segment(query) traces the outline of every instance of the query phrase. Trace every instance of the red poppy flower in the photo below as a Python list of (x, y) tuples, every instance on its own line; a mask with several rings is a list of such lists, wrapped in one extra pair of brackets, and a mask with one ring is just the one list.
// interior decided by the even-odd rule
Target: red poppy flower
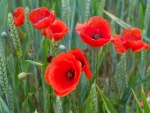
[(46, 29), (42, 29), (42, 34), (45, 36), (50, 38), (50, 39), (54, 38), (55, 41), (57, 41), (61, 39), (68, 33), (69, 29), (63, 21), (59, 20), (55, 20), (52, 24), (53, 25), (51, 25), (47, 28)]
[(80, 49), (76, 48), (75, 50), (71, 50), (68, 52), (74, 55), (76, 59), (80, 61), (82, 65), (82, 71), (84, 71), (86, 76), (89, 78), (92, 78), (92, 73), (89, 67), (89, 65), (86, 58), (82, 52), (81, 53)]
[[(150, 92), (148, 92), (147, 97), (148, 98), (150, 98)], [(142, 105), (143, 107), (143, 102), (142, 101), (139, 103), (141, 107)]]
[(145, 44), (147, 43), (142, 42), (142, 38), (141, 33), (142, 33), (140, 29), (136, 28), (126, 28), (128, 29), (124, 29), (123, 33), (123, 37), (126, 39), (126, 43), (125, 41), (124, 45), (127, 46), (132, 49), (132, 52), (137, 52), (142, 50), (143, 49), (149, 50), (147, 49), (149, 49), (149, 45)]
[(81, 62), (80, 62), (77, 60), (76, 60), (75, 56), (69, 53), (63, 53), (55, 57), (47, 67), (45, 73), (45, 81), (50, 85), (53, 87), (55, 94), (61, 97), (65, 96), (75, 89), (79, 81), (79, 80), (81, 73), (82, 68), (81, 67)]
[(113, 43), (117, 52), (117, 53), (121, 54), (125, 53), (128, 49), (132, 49), (132, 52), (137, 52), (143, 49), (149, 50), (147, 49), (149, 49), (149, 45), (148, 45), (142, 41), (141, 30), (137, 28), (126, 28), (128, 29), (124, 29), (123, 33), (123, 37), (119, 36), (120, 35), (115, 35), (113, 40), (112, 38), (112, 43)]
[(50, 12), (47, 8), (43, 7), (42, 7), (35, 9), (30, 12), (29, 15), (29, 20), (33, 23), (34, 27), (38, 29), (42, 29), (46, 28), (54, 22), (55, 18), (55, 12)]
[(24, 22), (25, 18), (24, 13), (24, 8), (22, 7), (18, 7), (13, 13), (14, 23), (16, 27), (21, 26)]
[(114, 37), (111, 41), (114, 45), (117, 52), (117, 53), (122, 54), (126, 52), (129, 48), (128, 46), (123, 45), (123, 44), (126, 40), (119, 35), (115, 34), (117, 35), (114, 35)]
[(111, 29), (109, 23), (103, 18), (99, 16), (93, 16), (95, 17), (91, 17), (88, 21), (88, 23), (84, 22), (83, 24), (77, 24), (76, 26), (76, 30), (77, 34), (81, 37), (82, 41), (95, 48), (103, 46), (109, 42), (111, 38)]

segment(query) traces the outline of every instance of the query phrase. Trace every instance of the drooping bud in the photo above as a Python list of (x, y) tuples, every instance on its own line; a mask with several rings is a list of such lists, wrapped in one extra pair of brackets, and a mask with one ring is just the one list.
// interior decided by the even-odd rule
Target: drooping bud
[(18, 76), (19, 79), (24, 79), (28, 76), (26, 75), (31, 75), (31, 73), (21, 72)]
[(8, 36), (6, 32), (4, 30), (1, 34), (2, 39), (3, 38), (6, 38)]
[(49, 62), (50, 63), (53, 58), (53, 56), (49, 54), (47, 57), (47, 62)]
[(35, 55), (35, 51), (33, 50), (29, 50), (28, 52), (28, 56), (31, 58), (33, 58)]
[(59, 45), (58, 49), (59, 47), (59, 49), (64, 50), (66, 49), (64, 45)]

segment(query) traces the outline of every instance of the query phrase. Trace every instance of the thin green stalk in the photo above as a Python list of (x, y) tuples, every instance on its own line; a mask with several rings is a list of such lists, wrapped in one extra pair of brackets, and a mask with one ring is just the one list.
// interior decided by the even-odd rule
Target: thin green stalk
[[(43, 101), (44, 113), (46, 112), (46, 96), (45, 93), (46, 95), (46, 90), (44, 78), (43, 74), (41, 74), (42, 82), (43, 95)], [(44, 73), (44, 71), (42, 67), (41, 68), (41, 72)]]
[[(107, 56), (108, 63), (112, 74), (112, 78), (114, 82), (115, 88), (117, 92), (117, 94), (120, 100), (120, 94), (118, 89), (117, 86), (114, 75), (115, 75), (112, 70), (110, 61)], [(106, 56), (106, 51), (104, 46), (104, 51)]]
[(95, 58), (95, 62), (96, 68), (95, 66), (96, 72), (96, 83), (98, 83), (98, 49), (95, 49), (96, 59)]

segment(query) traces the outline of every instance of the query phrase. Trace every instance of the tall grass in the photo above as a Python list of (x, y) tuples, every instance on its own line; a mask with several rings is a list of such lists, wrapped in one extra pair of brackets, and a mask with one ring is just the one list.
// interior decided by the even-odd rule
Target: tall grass
[[(113, 113), (117, 112), (120, 113), (132, 113), (137, 111), (141, 111), (138, 101), (145, 101), (144, 90), (146, 94), (150, 89), (150, 68), (149, 64), (150, 59), (149, 51), (143, 51), (135, 53), (127, 53), (123, 55), (117, 54), (111, 43), (106, 46), (96, 50), (83, 43), (77, 34), (76, 35), (75, 27), (77, 23), (81, 23), (88, 20), (92, 16), (98, 15), (102, 16), (111, 23), (113, 34), (117, 33), (121, 34), (123, 29), (129, 27), (139, 27), (143, 32), (143, 40), (150, 44), (150, 20), (150, 0), (77, 0), (16, 0), (0, 0), (0, 8), (1, 6), (0, 15), (0, 32), (2, 35), (0, 36), (2, 44), (0, 44), (0, 69), (4, 67), (3, 71), (0, 70), (0, 112), (5, 113), (33, 113), (37, 110), (38, 113), (69, 113), (73, 112), (78, 113), (104, 113), (108, 112)], [(43, 6), (55, 11), (57, 17), (65, 22), (70, 29), (69, 33), (60, 41), (56, 45), (58, 46), (62, 44), (65, 45), (67, 51), (78, 47), (83, 50), (87, 47), (90, 51), (87, 57), (90, 63), (90, 66), (94, 75), (90, 81), (83, 75), (77, 88), (72, 94), (65, 97), (64, 98), (56, 97), (51, 86), (47, 85), (44, 79), (44, 75), (45, 69), (48, 64), (46, 58), (49, 54), (47, 50), (47, 43), (39, 30), (33, 28), (27, 17), (27, 15), (32, 9)], [(11, 14), (19, 6), (26, 8), (25, 15), (26, 13), (26, 23), (20, 27), (16, 28), (12, 25)], [(23, 79), (18, 78), (18, 75), (23, 72), (28, 73), (33, 73), (28, 75)], [(34, 50), (35, 54), (32, 59), (28, 54), (28, 50)], [(62, 50), (58, 50), (58, 53), (65, 52)], [(134, 90), (132, 95), (131, 87)], [(13, 45), (17, 42), (16, 47)], [(136, 107), (135, 101), (138, 102)], [(16, 33), (12, 37), (12, 33)], [(141, 88), (141, 84), (143, 85), (143, 89)], [(102, 93), (100, 89), (104, 89)], [(5, 36), (3, 32), (6, 32)], [(142, 94), (140, 90), (140, 89), (142, 89)], [(11, 29), (11, 32), (8, 30)]]

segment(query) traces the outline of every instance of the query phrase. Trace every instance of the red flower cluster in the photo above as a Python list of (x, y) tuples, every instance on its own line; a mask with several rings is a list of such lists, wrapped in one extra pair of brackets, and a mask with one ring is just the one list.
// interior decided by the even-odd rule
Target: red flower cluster
[(109, 23), (103, 18), (99, 16), (94, 16), (90, 18), (87, 23), (85, 22), (82, 24), (77, 24), (76, 26), (76, 30), (77, 34), (81, 37), (82, 41), (86, 43), (92, 47), (95, 48), (103, 46), (109, 42), (110, 41), (114, 44), (115, 50), (116, 48), (117, 53), (121, 54), (125, 53), (128, 49), (132, 49), (132, 52), (137, 52), (143, 49), (149, 50), (149, 45), (145, 43), (142, 41), (141, 30), (137, 28), (130, 28), (124, 29), (123, 34), (123, 36), (117, 35), (117, 33), (114, 37), (114, 39), (111, 35), (111, 29)]
[(55, 12), (50, 12), (47, 8), (43, 7), (42, 7), (35, 9), (30, 12), (29, 15), (29, 19), (33, 24), (35, 28), (40, 29), (42, 30), (42, 34), (48, 38), (51, 39), (55, 39), (53, 40), (57, 41), (61, 39), (68, 33), (69, 29), (63, 21), (55, 19)]
[(45, 80), (48, 84), (52, 86), (56, 95), (61, 97), (65, 96), (75, 89), (78, 84), (81, 75), (81, 71), (84, 71), (87, 77), (91, 78), (92, 76), (92, 74), (89, 68), (88, 62), (87, 61), (85, 57), (78, 47), (76, 50), (72, 50), (66, 53), (64, 53), (60, 54), (53, 59), (52, 59), (51, 63), (47, 66), (45, 73)]
[[(56, 42), (57, 41), (61, 39), (68, 33), (69, 29), (63, 21), (55, 19), (56, 17), (55, 18), (55, 13), (53, 10), (52, 12), (46, 8), (44, 7), (39, 7), (41, 8), (37, 8), (31, 11), (28, 16), (29, 20), (33, 23), (34, 28), (42, 30), (42, 34), (48, 38), (51, 39), (53, 38)], [(23, 24), (25, 20), (24, 8), (22, 7), (20, 7), (16, 9), (13, 14), (14, 19), (14, 23), (16, 27), (17, 27)]]
[(132, 52), (137, 52), (143, 49), (149, 50), (147, 49), (149, 49), (149, 45), (145, 43), (142, 41), (141, 30), (137, 28), (126, 28), (128, 29), (124, 29), (123, 34), (123, 36), (118, 35), (116, 34), (112, 40), (112, 44), (113, 43), (115, 48), (117, 52), (117, 53), (121, 54), (125, 53), (128, 49), (132, 49)]

